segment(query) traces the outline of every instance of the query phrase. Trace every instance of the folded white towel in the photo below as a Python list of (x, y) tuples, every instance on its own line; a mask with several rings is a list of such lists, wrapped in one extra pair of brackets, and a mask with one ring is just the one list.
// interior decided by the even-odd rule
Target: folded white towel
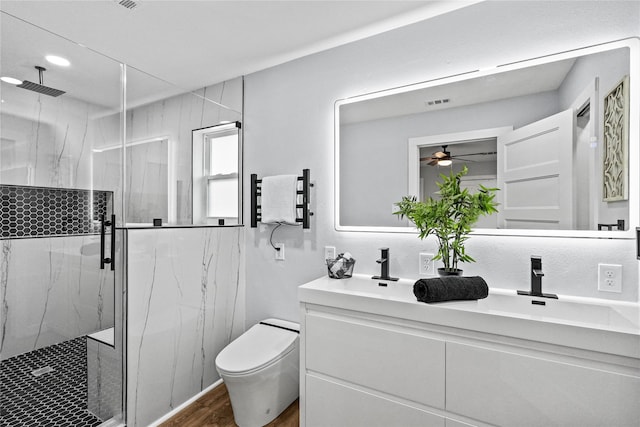
[(292, 225), (300, 225), (296, 221), (296, 213), (298, 177), (295, 175), (276, 175), (262, 178), (261, 193), (261, 223), (284, 223)]

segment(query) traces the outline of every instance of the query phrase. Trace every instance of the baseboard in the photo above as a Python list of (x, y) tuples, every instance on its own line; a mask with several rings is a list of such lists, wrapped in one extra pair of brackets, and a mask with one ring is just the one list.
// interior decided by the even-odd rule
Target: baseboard
[(200, 392), (171, 411), (149, 425), (149, 427), (156, 427), (163, 423), (194, 402), (205, 394), (213, 389), (219, 385), (222, 384), (223, 380), (219, 379), (211, 385)]

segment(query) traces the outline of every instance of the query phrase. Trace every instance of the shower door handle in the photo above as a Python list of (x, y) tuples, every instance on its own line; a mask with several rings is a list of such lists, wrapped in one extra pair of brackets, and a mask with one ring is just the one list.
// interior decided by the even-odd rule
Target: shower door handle
[[(100, 247), (100, 269), (104, 269), (105, 264), (110, 264), (112, 272), (115, 268), (115, 222), (115, 215), (111, 215), (111, 220), (106, 220), (103, 213), (100, 217), (101, 225), (101, 229), (100, 236), (101, 234)], [(105, 227), (110, 226), (110, 235), (111, 239), (110, 250), (110, 257), (105, 259), (105, 248), (106, 232)]]

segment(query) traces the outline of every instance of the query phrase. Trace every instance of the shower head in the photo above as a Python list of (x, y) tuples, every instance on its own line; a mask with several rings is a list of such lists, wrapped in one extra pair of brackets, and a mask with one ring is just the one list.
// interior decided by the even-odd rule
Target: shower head
[(16, 86), (18, 87), (36, 92), (54, 97), (57, 97), (67, 92), (49, 87), (43, 85), (43, 74), (46, 69), (40, 66), (35, 66), (39, 73), (39, 84), (35, 83), (25, 80), (21, 84)]

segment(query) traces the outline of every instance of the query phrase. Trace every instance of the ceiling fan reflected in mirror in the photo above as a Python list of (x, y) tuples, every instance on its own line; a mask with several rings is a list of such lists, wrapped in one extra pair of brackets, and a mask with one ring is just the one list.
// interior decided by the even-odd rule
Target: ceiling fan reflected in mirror
[(481, 156), (494, 155), (498, 153), (494, 151), (490, 152), (467, 153), (465, 154), (451, 155), (451, 152), (447, 150), (448, 145), (443, 145), (441, 151), (434, 152), (432, 156), (428, 157), (420, 158), (420, 162), (426, 162), (430, 166), (450, 166), (454, 160), (464, 162), (475, 162), (475, 160), (468, 159), (465, 157), (474, 156)]

